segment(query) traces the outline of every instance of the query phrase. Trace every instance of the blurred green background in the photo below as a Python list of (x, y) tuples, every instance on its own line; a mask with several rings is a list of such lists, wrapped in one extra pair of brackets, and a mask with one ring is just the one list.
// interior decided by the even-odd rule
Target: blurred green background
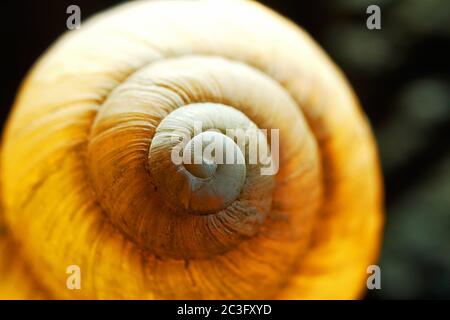
[[(320, 0), (310, 1), (288, 0), (261, 0), (267, 5), (291, 19), (304, 28), (319, 42), (342, 69), (352, 84), (374, 129), (379, 146), (385, 183), (387, 218), (381, 260), (381, 290), (368, 291), (367, 299), (450, 298), (450, 62), (450, 0)], [(116, 0), (32, 0), (20, 1), (4, 0), (1, 5), (6, 13), (1, 20), (0, 34), (8, 49), (2, 51), (3, 59), (1, 95), (1, 121), (5, 120), (20, 82), (33, 63), (52, 42), (66, 30), (66, 7), (74, 3), (80, 6), (83, 20), (94, 13), (124, 1)], [(374, 3), (381, 8), (381, 30), (367, 30), (366, 25), (366, 7)]]

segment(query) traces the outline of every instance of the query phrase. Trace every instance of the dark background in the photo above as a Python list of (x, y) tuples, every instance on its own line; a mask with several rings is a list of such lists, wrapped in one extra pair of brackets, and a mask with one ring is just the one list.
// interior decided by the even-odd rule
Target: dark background
[[(450, 63), (450, 0), (337, 0), (331, 1), (266, 0), (262, 2), (291, 19), (304, 28), (320, 43), (346, 74), (358, 95), (374, 129), (380, 150), (385, 182), (387, 219), (381, 261), (381, 290), (369, 291), (366, 299), (450, 298)], [(81, 7), (82, 21), (94, 13), (123, 1), (111, 0), (44, 0), (10, 1), (1, 1), (2, 15), (0, 21), (2, 67), (1, 71), (0, 122), (4, 123), (20, 83), (34, 62), (55, 39), (66, 30), (66, 7), (74, 3)], [(366, 26), (366, 7), (374, 3), (381, 7), (382, 30), (368, 30)]]

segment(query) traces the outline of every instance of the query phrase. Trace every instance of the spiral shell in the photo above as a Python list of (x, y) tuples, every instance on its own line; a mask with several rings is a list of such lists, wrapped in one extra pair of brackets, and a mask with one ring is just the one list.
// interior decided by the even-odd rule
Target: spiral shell
[[(92, 18), (78, 30), (67, 33), (39, 60), (23, 84), (4, 133), (1, 163), (2, 200), (7, 236), (20, 250), (1, 253), (26, 264), (26, 272), (17, 277), (16, 295), (21, 296), (64, 298), (136, 298), (140, 299), (207, 298), (358, 298), (365, 286), (366, 268), (377, 258), (382, 217), (380, 172), (375, 146), (368, 124), (350, 87), (342, 74), (310, 37), (289, 21), (257, 3), (244, 1), (144, 1), (122, 5)], [(193, 121), (201, 121), (207, 139), (217, 138), (245, 163), (221, 164), (205, 160), (193, 165), (174, 164), (170, 157), (179, 128), (193, 134)], [(239, 146), (223, 134), (228, 129), (279, 129), (279, 145), (276, 150), (269, 136), (258, 140), (259, 145), (279, 154), (277, 174), (261, 175), (262, 164), (249, 164), (246, 154), (250, 145)], [(79, 265), (82, 272), (82, 290), (68, 290), (65, 286), (67, 265)], [(201, 135), (194, 135), (181, 152), (189, 154)]]

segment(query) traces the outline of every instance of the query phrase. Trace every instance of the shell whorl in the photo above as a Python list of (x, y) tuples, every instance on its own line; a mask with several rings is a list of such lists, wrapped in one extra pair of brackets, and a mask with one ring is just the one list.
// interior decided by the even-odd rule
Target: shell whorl
[[(246, 180), (246, 160), (244, 155), (249, 143), (244, 140), (241, 147), (231, 138), (226, 135), (228, 129), (247, 131), (252, 125), (256, 128), (245, 115), (230, 107), (218, 104), (205, 103), (187, 106), (177, 109), (170, 114), (160, 123), (152, 140), (149, 155), (149, 169), (160, 190), (167, 195), (169, 202), (176, 203), (184, 210), (199, 214), (218, 211), (225, 208), (239, 196)], [(200, 132), (196, 135), (195, 128), (196, 123)], [(205, 121), (208, 125), (203, 128)], [(172, 179), (167, 179), (168, 174)], [(184, 144), (182, 140), (188, 140)]]
[[(77, 30), (64, 35), (39, 61), (27, 78), (18, 97), (3, 139), (1, 178), (5, 219), (13, 237), (21, 245), (22, 255), (39, 275), (39, 281), (54, 297), (115, 298), (334, 298), (357, 297), (365, 284), (366, 268), (376, 259), (381, 221), (381, 185), (376, 151), (369, 127), (345, 78), (318, 46), (300, 29), (263, 6), (247, 1), (146, 1), (123, 5), (95, 17)], [(219, 163), (210, 158), (202, 158), (200, 163), (174, 163), (171, 155), (184, 134), (191, 136), (178, 151), (193, 160), (192, 149), (216, 138), (236, 157), (236, 163)], [(250, 139), (240, 144), (225, 135), (227, 129), (256, 130), (256, 145), (277, 154), (276, 174), (261, 174), (267, 165), (248, 161)], [(65, 266), (78, 264), (83, 272), (82, 290), (75, 292), (65, 289)], [(274, 149), (272, 135), (260, 136), (260, 129), (279, 130), (279, 146)], [(201, 122), (203, 132), (195, 133), (195, 121)]]

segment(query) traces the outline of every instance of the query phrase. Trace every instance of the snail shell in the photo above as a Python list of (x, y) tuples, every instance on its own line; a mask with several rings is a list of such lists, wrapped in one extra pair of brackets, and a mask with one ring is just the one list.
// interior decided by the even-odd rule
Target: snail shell
[[(38, 61), (23, 84), (4, 132), (1, 159), (1, 193), (6, 230), (1, 244), (18, 250), (6, 250), (0, 254), (22, 265), (24, 272), (0, 269), (0, 274), (11, 283), (9, 294), (22, 297), (85, 298), (137, 298), (141, 299), (204, 298), (357, 298), (365, 287), (366, 269), (377, 258), (382, 218), (381, 181), (375, 145), (370, 129), (352, 90), (342, 74), (328, 57), (306, 33), (287, 20), (259, 4), (245, 1), (146, 1), (126, 4), (100, 14), (83, 24), (81, 29), (66, 33)], [(236, 163), (222, 164), (209, 158), (193, 164), (175, 163), (170, 158), (181, 132), (194, 133), (193, 121), (201, 121), (204, 132), (192, 136), (180, 150), (189, 157), (196, 145), (204, 146), (204, 139), (217, 139), (236, 156)], [(249, 139), (241, 146), (224, 134), (227, 128), (239, 130), (279, 130), (279, 144), (276, 149), (270, 136), (256, 139), (258, 147), (270, 150), (269, 160), (276, 162), (275, 174), (262, 174), (263, 164), (248, 161)], [(65, 285), (67, 265), (78, 264), (82, 273), (81, 290), (68, 290)], [(9, 292), (1, 283), (0, 293)]]

